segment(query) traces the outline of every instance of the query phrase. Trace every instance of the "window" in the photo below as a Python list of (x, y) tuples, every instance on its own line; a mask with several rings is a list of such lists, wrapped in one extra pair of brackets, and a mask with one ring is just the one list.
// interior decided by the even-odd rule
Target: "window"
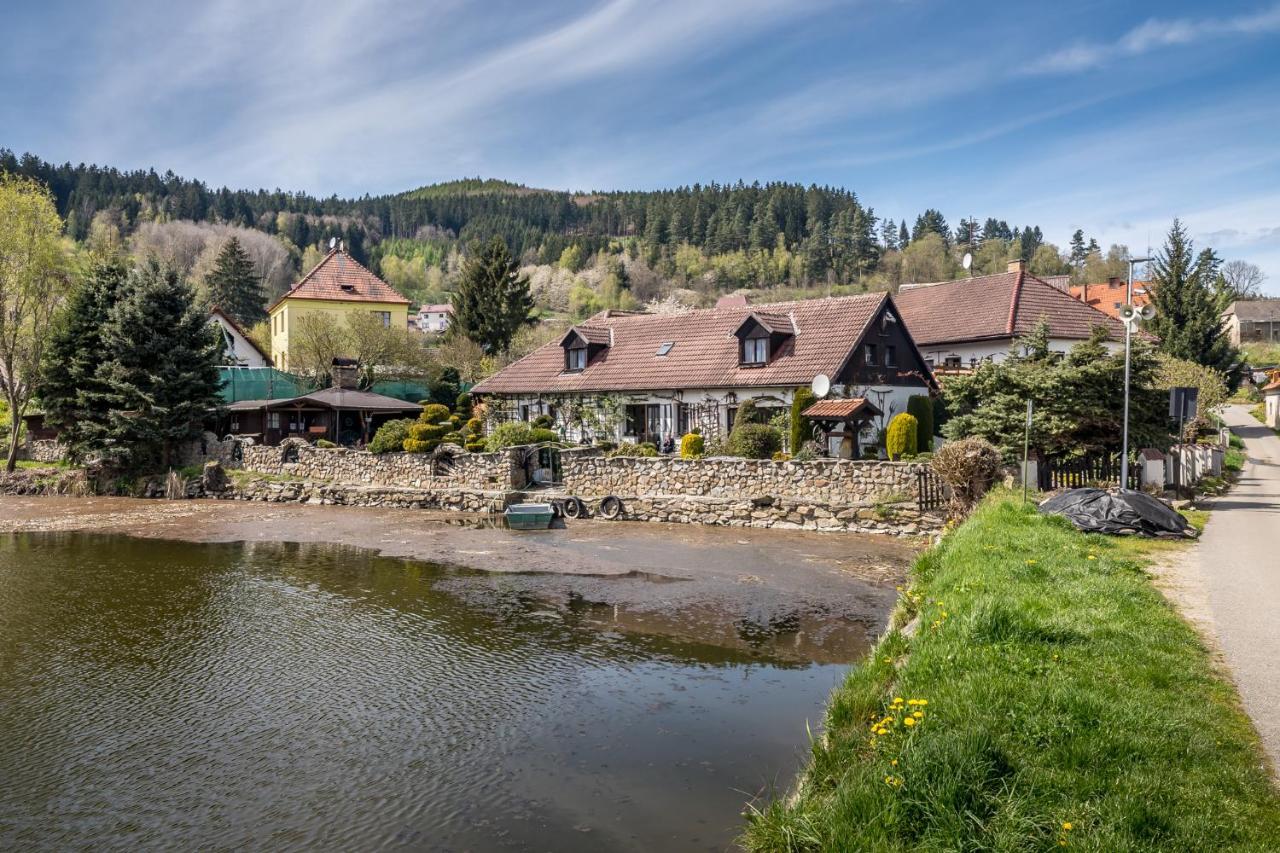
[(742, 341), (742, 356), (741, 363), (745, 365), (762, 365), (768, 362), (768, 338), (749, 338)]
[(665, 356), (670, 352), (674, 345), (674, 342), (662, 342), (656, 352), (656, 356)]
[(947, 356), (944, 360), (944, 367), (948, 369), (960, 369), (962, 366), (962, 360), (960, 356), (956, 355), (957, 356)]
[(865, 344), (864, 361), (867, 366), (875, 366), (878, 364), (877, 355), (877, 348), (875, 344)]
[(643, 436), (647, 421), (647, 407), (643, 405), (627, 405), (625, 409), (625, 435), (638, 438)]
[(374, 311), (373, 314), (380, 319), (384, 328), (389, 328), (391, 324), (391, 312), (387, 311)]
[(277, 412), (273, 412), (269, 414), (268, 421), (269, 428), (274, 429), (280, 429), (280, 414)]
[(576, 347), (568, 350), (567, 355), (567, 371), (580, 371), (585, 369), (587, 362), (587, 349), (584, 347)]
[(897, 367), (896, 352), (896, 347), (892, 345), (887, 345), (885, 348), (885, 354), (884, 363), (886, 367)]

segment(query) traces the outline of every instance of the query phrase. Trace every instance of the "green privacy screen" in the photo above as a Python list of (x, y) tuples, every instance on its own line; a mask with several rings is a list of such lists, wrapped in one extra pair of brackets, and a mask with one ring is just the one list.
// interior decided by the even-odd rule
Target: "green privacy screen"
[[(320, 389), (313, 381), (269, 367), (250, 367), (224, 366), (219, 368), (223, 382), (221, 394), (225, 403), (253, 400), (288, 399)], [(416, 403), (431, 396), (426, 381), (398, 380), (388, 380), (375, 383), (370, 391), (398, 399)], [(467, 390), (470, 386), (464, 383), (463, 390)]]

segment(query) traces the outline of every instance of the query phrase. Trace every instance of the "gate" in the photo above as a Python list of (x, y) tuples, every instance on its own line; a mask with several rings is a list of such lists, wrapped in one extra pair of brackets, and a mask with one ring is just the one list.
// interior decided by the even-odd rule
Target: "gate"
[(918, 508), (922, 511), (941, 510), (947, 506), (946, 486), (940, 477), (931, 470), (924, 470), (917, 473), (917, 496)]

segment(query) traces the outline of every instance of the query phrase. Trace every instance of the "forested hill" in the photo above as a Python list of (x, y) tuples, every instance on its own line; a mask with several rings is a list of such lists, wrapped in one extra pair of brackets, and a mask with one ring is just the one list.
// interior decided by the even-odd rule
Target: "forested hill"
[[(425, 298), (447, 288), (459, 254), (472, 240), (501, 235), (525, 264), (555, 265), (576, 274), (585, 265), (605, 267), (625, 252), (628, 270), (701, 291), (705, 297), (738, 287), (888, 287), (903, 281), (937, 280), (961, 273), (960, 254), (973, 250), (976, 271), (1002, 271), (1008, 259), (1021, 256), (1039, 273), (1085, 272), (1089, 251), (1102, 258), (1078, 231), (1068, 254), (1044, 243), (1039, 227), (1014, 228), (995, 218), (949, 226), (941, 211), (926, 209), (911, 222), (882, 219), (850, 189), (785, 183), (702, 184), (658, 191), (597, 191), (577, 194), (476, 177), (380, 196), (318, 198), (299, 191), (215, 189), (202, 181), (153, 170), (123, 171), (109, 167), (49, 163), (36, 156), (0, 149), (0, 170), (40, 179), (50, 187), (71, 238), (92, 241), (95, 232), (127, 240), (146, 230), (152, 242), (170, 239), (156, 230), (187, 221), (207, 229), (252, 228), (289, 253), (290, 262), (277, 265), (282, 280), (313, 257), (333, 237), (344, 240), (349, 251), (381, 273), (408, 276), (405, 286)], [(395, 270), (393, 256), (410, 267)], [(638, 279), (620, 279), (624, 290)]]

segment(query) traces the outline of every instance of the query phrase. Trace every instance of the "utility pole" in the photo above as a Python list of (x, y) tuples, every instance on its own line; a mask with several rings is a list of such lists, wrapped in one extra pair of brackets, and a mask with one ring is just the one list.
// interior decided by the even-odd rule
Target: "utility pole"
[[(1132, 332), (1136, 322), (1128, 319), (1125, 323), (1125, 341), (1123, 418), (1120, 484), (1121, 491), (1128, 488), (1128, 472), (1129, 468), (1128, 451), (1130, 396), (1131, 349)], [(1129, 262), (1129, 272), (1126, 293), (1126, 306), (1132, 309), (1134, 264), (1150, 262), (1150, 257), (1136, 258), (1130, 257)]]

